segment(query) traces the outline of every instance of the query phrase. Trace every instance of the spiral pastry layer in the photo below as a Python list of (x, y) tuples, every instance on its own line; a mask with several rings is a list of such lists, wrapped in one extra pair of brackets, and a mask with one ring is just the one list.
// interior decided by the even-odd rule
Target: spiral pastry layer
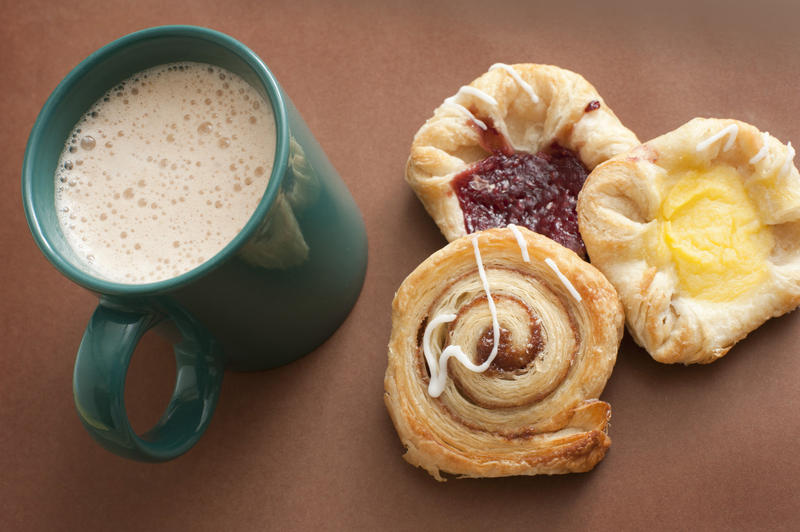
[[(547, 238), (523, 228), (499, 228), (481, 232), (455, 240), (422, 263), (400, 286), (393, 303), (393, 323), (385, 382), (385, 403), (406, 450), (404, 457), (411, 464), (423, 468), (440, 481), (442, 472), (468, 477), (550, 474), (587, 471), (602, 459), (611, 442), (607, 432), (611, 406), (597, 399), (612, 371), (623, 330), (624, 314), (615, 290), (600, 272), (570, 251)], [(446, 363), (447, 377), (440, 395), (434, 398), (429, 391), (432, 373), (427, 362), (424, 344), (428, 344), (428, 356), (437, 360), (448, 346), (458, 346), (474, 366), (486, 365), (495, 345), (493, 320), (489, 297), (494, 304), (499, 331), (496, 353), (485, 371), (475, 372), (454, 357)], [(483, 268), (489, 292), (479, 276)]]

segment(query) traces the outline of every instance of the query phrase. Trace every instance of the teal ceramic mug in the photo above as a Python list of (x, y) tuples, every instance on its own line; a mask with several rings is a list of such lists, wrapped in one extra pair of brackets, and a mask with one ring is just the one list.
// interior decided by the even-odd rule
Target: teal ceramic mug
[[(313, 350), (333, 333), (349, 313), (360, 292), (366, 270), (367, 250), (364, 223), (351, 195), (293, 105), (262, 61), (249, 49), (229, 36), (201, 27), (167, 26), (147, 29), (122, 38), (96, 51), (69, 73), (47, 100), (32, 130), (26, 150), (22, 178), (23, 201), (28, 222), (36, 242), (51, 263), (68, 278), (99, 296), (99, 305), (91, 317), (78, 351), (74, 373), (74, 397), (79, 417), (92, 436), (106, 448), (122, 456), (143, 461), (169, 460), (188, 450), (205, 431), (218, 399), (224, 369), (261, 370), (283, 365)], [(220, 66), (241, 76), (271, 104), (277, 131), (274, 166), (264, 195), (246, 226), (217, 254), (189, 272), (166, 280), (144, 284), (122, 284), (98, 277), (70, 247), (61, 231), (55, 210), (55, 169), (69, 133), (84, 112), (110, 88), (134, 74), (151, 67), (182, 60)], [(165, 413), (150, 431), (136, 435), (127, 418), (124, 400), (125, 377), (136, 344), (147, 330), (164, 323), (179, 331), (173, 342), (177, 368), (176, 385)]]

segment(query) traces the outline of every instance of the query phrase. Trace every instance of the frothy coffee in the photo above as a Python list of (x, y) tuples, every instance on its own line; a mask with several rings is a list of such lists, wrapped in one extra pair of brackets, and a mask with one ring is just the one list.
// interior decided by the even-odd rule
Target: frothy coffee
[(168, 279), (195, 268), (221, 250), (245, 225), (263, 196), (273, 165), (276, 140), (275, 122), (271, 107), (244, 79), (220, 67), (188, 62), (162, 65), (136, 74), (105, 93), (78, 121), (66, 143), (55, 176), (55, 202), (61, 229), (71, 247), (94, 272), (114, 282), (145, 283)]

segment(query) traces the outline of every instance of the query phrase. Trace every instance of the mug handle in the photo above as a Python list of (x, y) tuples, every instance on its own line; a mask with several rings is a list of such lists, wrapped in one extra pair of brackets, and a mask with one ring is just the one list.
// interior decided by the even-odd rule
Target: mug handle
[[(92, 437), (108, 450), (123, 457), (146, 462), (158, 462), (170, 460), (189, 450), (198, 440), (206, 428), (218, 400), (224, 368), (224, 359), (220, 348), (204, 327), (182, 308), (173, 303), (150, 301), (134, 308), (102, 299), (90, 320), (78, 350), (73, 379), (73, 393), (79, 417)], [(139, 436), (132, 429), (126, 413), (124, 398), (125, 380), (133, 352), (142, 335), (164, 319), (171, 319), (183, 337), (173, 345), (176, 361), (177, 378), (173, 394), (164, 414), (152, 429)]]

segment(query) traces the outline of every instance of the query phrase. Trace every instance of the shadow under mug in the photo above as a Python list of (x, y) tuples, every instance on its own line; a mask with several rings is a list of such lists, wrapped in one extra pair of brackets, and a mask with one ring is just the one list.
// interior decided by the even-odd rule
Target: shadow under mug
[[(204, 28), (185, 26), (163, 26), (132, 33), (96, 51), (70, 72), (49, 97), (34, 125), (26, 149), (22, 178), (23, 200), (28, 223), (39, 248), (62, 274), (99, 296), (100, 302), (89, 322), (78, 351), (74, 373), (73, 391), (78, 414), (89, 433), (104, 447), (121, 456), (142, 461), (164, 461), (177, 457), (196, 443), (207, 426), (219, 397), (223, 370), (261, 370), (279, 366), (305, 355), (326, 340), (341, 325), (359, 296), (366, 270), (367, 246), (363, 221), (354, 200), (298, 113), (269, 70), (253, 52), (229, 36)], [(55, 209), (55, 169), (70, 132), (84, 112), (108, 90), (135, 73), (154, 66), (181, 60), (220, 66), (241, 76), (271, 104), (275, 118), (277, 137), (273, 170), (264, 195), (246, 226), (218, 254), (187, 273), (162, 281), (143, 284), (118, 284), (96, 275), (70, 247), (60, 229)], [(159, 323), (171, 324), (179, 333), (173, 341), (177, 370), (175, 389), (164, 414), (152, 429), (138, 436), (129, 425), (124, 402), (124, 385), (130, 359), (142, 334)]]

